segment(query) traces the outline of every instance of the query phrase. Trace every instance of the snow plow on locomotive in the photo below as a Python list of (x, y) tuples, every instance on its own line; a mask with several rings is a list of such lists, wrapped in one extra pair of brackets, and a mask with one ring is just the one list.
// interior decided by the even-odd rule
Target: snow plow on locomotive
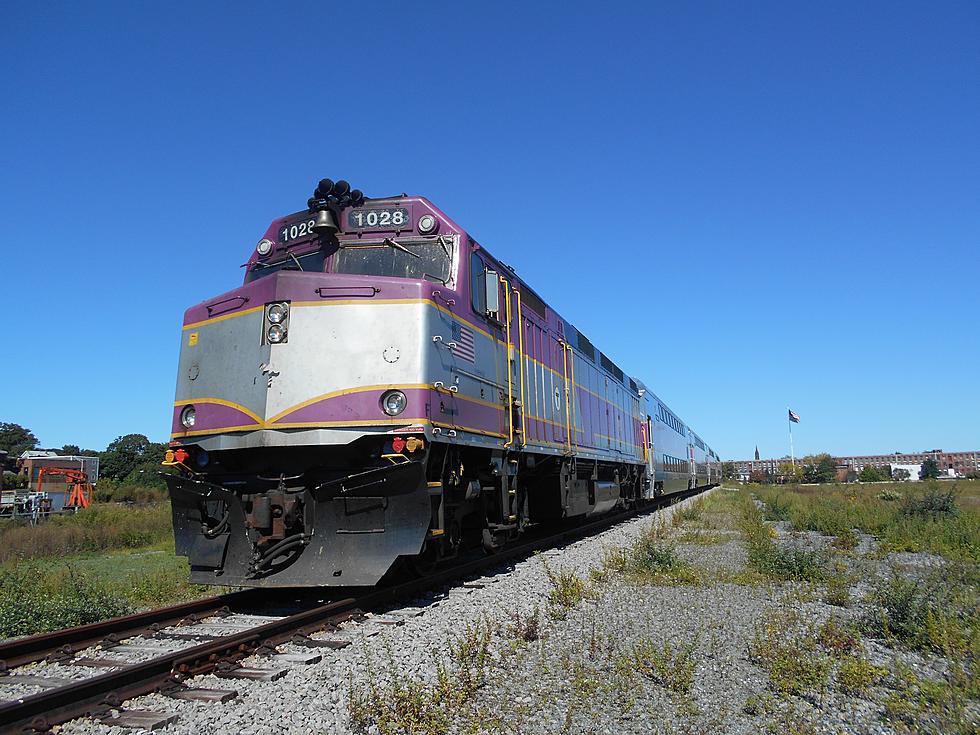
[(244, 285), (186, 310), (184, 318), (171, 442), (164, 463), (179, 471), (165, 475), (172, 502), (177, 552), (189, 558), (193, 582), (245, 586), (359, 586), (376, 584), (400, 558), (424, 566), (478, 543), (491, 551), (533, 524), (592, 516), (668, 493), (719, 482), (718, 456), (640, 382), (628, 376), (516, 276), (427, 199), (407, 196), (368, 200), (344, 182), (322, 181), (304, 211), (274, 221), (248, 260)]

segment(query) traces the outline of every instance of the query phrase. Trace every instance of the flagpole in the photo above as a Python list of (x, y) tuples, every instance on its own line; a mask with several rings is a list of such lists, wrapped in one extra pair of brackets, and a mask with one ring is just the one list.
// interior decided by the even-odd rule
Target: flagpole
[(792, 427), (792, 421), (790, 418), (790, 410), (791, 409), (787, 408), (787, 413), (789, 433), (789, 437), (791, 452), (791, 463), (795, 468), (795, 455), (793, 446)]

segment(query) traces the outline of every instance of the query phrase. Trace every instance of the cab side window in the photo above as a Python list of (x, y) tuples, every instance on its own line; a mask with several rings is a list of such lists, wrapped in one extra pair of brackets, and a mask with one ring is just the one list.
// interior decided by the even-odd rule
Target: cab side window
[(471, 255), (470, 272), (470, 277), (471, 299), (472, 307), (476, 314), (482, 317), (486, 316), (486, 297), (483, 276), (486, 271), (486, 267), (481, 257), (475, 252)]

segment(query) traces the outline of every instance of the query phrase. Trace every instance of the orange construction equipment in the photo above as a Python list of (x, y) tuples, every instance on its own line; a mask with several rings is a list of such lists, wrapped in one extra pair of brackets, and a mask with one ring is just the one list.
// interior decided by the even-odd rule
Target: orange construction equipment
[(74, 469), (51, 467), (42, 467), (39, 471), (36, 492), (41, 493), (44, 476), (59, 476), (64, 477), (67, 484), (71, 486), (71, 490), (65, 503), (64, 508), (69, 509), (88, 508), (92, 502), (93, 487), (89, 481), (87, 474), (83, 471)]

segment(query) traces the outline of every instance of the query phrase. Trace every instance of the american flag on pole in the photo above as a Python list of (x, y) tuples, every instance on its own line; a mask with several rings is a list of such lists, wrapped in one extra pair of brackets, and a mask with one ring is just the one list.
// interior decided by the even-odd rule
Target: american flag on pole
[(791, 410), (788, 410), (789, 416), (789, 421), (793, 422), (794, 423), (800, 423), (800, 417), (795, 413)]
[(452, 328), (453, 340), (456, 344), (456, 348), (453, 351), (456, 356), (471, 363), (475, 363), (475, 347), (474, 334), (472, 330), (458, 323), (454, 323)]

